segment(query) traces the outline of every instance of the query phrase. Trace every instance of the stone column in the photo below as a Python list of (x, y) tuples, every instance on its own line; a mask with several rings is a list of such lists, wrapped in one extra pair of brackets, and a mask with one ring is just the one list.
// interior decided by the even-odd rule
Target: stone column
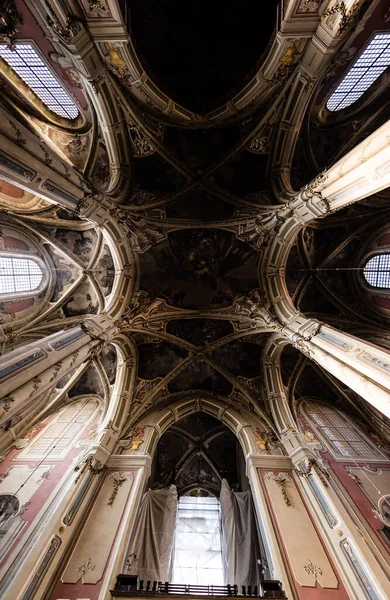
[(366, 342), (352, 335), (337, 330), (327, 325), (308, 319), (301, 315), (297, 315), (283, 330), (285, 337), (299, 350), (356, 392), (383, 414), (390, 418), (390, 351), (380, 348), (372, 343)]
[(304, 223), (316, 218), (338, 210), (387, 188), (390, 184), (390, 155), (389, 151), (390, 127), (390, 120), (383, 125), (339, 160), (327, 171), (318, 176), (298, 193), (291, 203), (297, 218)]
[(99, 352), (104, 344), (109, 342), (118, 331), (112, 319), (104, 314), (83, 321), (83, 325), (64, 330), (15, 350), (0, 357), (0, 401), (1, 405), (0, 424), (7, 420), (24, 406), (33, 402), (35, 398), (54, 385), (63, 377), (90, 357)]

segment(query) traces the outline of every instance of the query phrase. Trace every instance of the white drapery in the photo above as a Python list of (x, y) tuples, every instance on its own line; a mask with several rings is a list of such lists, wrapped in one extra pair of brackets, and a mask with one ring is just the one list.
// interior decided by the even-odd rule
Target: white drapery
[(149, 581), (160, 581), (164, 582), (169, 580), (169, 575), (174, 531), (176, 522), (177, 500), (177, 493), (176, 486), (172, 485), (160, 490), (150, 490), (146, 492), (143, 498), (138, 519), (136, 532), (129, 551), (127, 562), (127, 573), (139, 576), (140, 580)]
[(237, 493), (232, 491), (227, 481), (223, 478), (220, 495), (222, 524), (222, 544), (226, 584), (235, 584), (239, 586), (258, 585), (261, 578), (261, 567), (258, 562), (261, 558), (255, 515), (250, 491)]

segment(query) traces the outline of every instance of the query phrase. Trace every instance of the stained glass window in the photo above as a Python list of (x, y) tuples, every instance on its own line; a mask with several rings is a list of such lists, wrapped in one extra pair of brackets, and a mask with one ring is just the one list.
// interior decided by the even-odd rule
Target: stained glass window
[(0, 44), (0, 55), (25, 83), (29, 86), (48, 108), (56, 114), (63, 117), (73, 119), (77, 117), (79, 113), (78, 109), (68, 93), (54, 75), (32, 45), (24, 44), (17, 44), (14, 50), (10, 50), (7, 45)]
[(305, 404), (306, 411), (317, 428), (333, 451), (340, 456), (347, 457), (378, 458), (378, 452), (374, 449), (357, 429), (340, 413), (331, 407), (324, 404), (310, 402)]
[(179, 499), (177, 511), (173, 561), (172, 583), (179, 584), (206, 585), (224, 585), (221, 543), (221, 525), (220, 502), (216, 497), (198, 497), (184, 496)]
[(356, 102), (386, 69), (390, 64), (390, 33), (380, 33), (375, 35), (365, 49), (354, 63), (328, 100), (326, 106), (329, 111), (337, 111), (345, 108)]
[(364, 268), (363, 273), (366, 280), (371, 286), (381, 288), (390, 288), (390, 253), (381, 253), (370, 258), (367, 262)]
[(23, 255), (19, 255), (13, 256), (0, 254), (0, 295), (9, 295), (18, 294), (22, 292), (30, 292), (39, 289), (43, 279), (43, 273), (41, 267), (37, 261), (32, 258), (29, 258)]

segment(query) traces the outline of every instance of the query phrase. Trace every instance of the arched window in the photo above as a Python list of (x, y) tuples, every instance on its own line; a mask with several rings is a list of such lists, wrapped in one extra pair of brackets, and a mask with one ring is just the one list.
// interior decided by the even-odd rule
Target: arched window
[(374, 287), (381, 288), (390, 288), (390, 253), (381, 253), (371, 257), (367, 262), (364, 268), (363, 273), (367, 283)]
[(54, 113), (62, 117), (72, 119), (76, 118), (79, 114), (78, 109), (68, 93), (35, 49), (33, 45), (28, 43), (17, 44), (12, 51), (8, 46), (3, 44), (0, 45), (0, 56), (31, 89), (46, 106)]
[(38, 293), (44, 287), (44, 280), (43, 263), (35, 257), (30, 257), (22, 254), (0, 253), (0, 299), (4, 300), (30, 292)]
[(327, 101), (326, 108), (330, 111), (339, 111), (349, 106), (358, 100), (363, 94), (376, 80), (386, 69), (390, 64), (390, 33), (379, 33), (374, 36), (333, 92)]
[(220, 502), (218, 498), (211, 496), (205, 497), (183, 496), (178, 501), (173, 557), (172, 580), (173, 584), (212, 585), (224, 585), (221, 542), (221, 517)]
[(19, 459), (38, 459), (63, 460), (74, 447), (76, 443), (96, 412), (98, 403), (94, 400), (86, 399), (71, 404), (59, 413), (32, 441), (17, 457)]
[(382, 458), (381, 454), (345, 416), (335, 409), (322, 403), (306, 402), (304, 408), (306, 413), (314, 424), (316, 429), (332, 453), (340, 457), (365, 458), (375, 459)]

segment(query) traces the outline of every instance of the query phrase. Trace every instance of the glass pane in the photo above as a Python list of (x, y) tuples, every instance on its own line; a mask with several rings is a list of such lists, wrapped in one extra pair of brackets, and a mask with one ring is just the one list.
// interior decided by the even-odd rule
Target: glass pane
[(383, 288), (390, 288), (390, 253), (383, 253), (374, 256), (368, 260), (364, 268), (363, 274), (367, 282), (374, 287)]
[(345, 76), (329, 99), (326, 105), (327, 109), (331, 111), (335, 111), (340, 110), (349, 106), (359, 99), (361, 96), (387, 68), (390, 64), (390, 33), (376, 34), (367, 47)]
[(43, 278), (43, 273), (41, 268), (37, 262), (33, 259), (17, 256), (13, 257), (3, 256), (0, 255), (0, 294), (8, 294), (33, 291), (39, 288)]
[(359, 430), (350, 424), (348, 420), (338, 413), (338, 411), (329, 406), (310, 403), (306, 403), (306, 409), (310, 417), (325, 438), (336, 453), (345, 457), (353, 456), (367, 458), (375, 458), (379, 453), (374, 450), (364, 439)]
[[(38, 459), (54, 458), (61, 459), (65, 458), (79, 438), (86, 425), (90, 420), (96, 409), (96, 403), (87, 400), (75, 403), (63, 410), (57, 418), (46, 426), (42, 432), (37, 438), (32, 440), (28, 447), (22, 451), (20, 457), (24, 457)], [(84, 414), (84, 419), (80, 419), (80, 414)]]
[(78, 109), (67, 92), (50, 70), (45, 64), (31, 44), (17, 44), (15, 48), (11, 51), (6, 45), (0, 44), (0, 55), (17, 74), (53, 112), (63, 117), (73, 119), (77, 117), (79, 113)]

